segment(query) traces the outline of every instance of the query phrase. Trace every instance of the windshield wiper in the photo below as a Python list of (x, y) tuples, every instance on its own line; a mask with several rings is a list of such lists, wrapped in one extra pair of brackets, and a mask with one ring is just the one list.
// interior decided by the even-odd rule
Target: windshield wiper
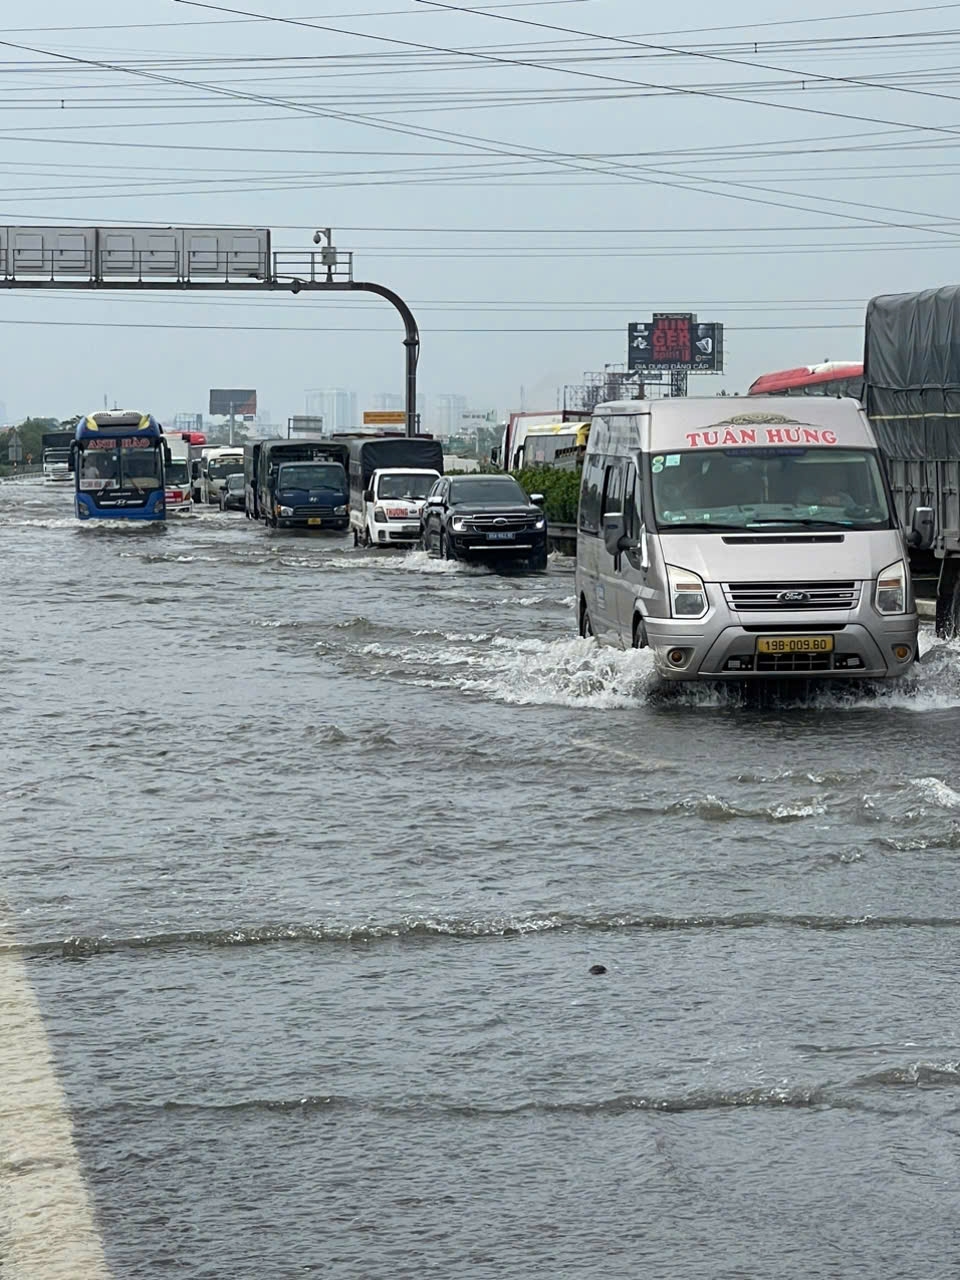
[(760, 527), (784, 527), (797, 526), (807, 528), (841, 528), (848, 529), (853, 527), (856, 522), (852, 520), (837, 521), (818, 518), (790, 518), (758, 520), (748, 522), (747, 527), (753, 528)]

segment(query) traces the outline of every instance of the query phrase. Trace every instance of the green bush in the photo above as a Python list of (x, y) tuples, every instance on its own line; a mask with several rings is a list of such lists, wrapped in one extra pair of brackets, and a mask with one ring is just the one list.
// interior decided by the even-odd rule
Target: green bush
[(560, 523), (575, 524), (577, 519), (581, 473), (579, 468), (575, 470), (558, 469), (550, 467), (529, 467), (512, 473), (527, 493), (542, 493), (544, 497), (544, 510), (548, 520)]

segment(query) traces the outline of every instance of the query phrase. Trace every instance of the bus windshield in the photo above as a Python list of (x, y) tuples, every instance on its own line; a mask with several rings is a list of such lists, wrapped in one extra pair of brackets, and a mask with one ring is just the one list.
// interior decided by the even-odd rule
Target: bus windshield
[(279, 466), (278, 489), (303, 489), (307, 490), (324, 488), (342, 491), (345, 483), (345, 472), (340, 464), (294, 463)]
[(656, 521), (662, 530), (749, 529), (780, 527), (867, 529), (891, 527), (890, 511), (876, 455), (870, 451), (814, 448), (698, 450), (655, 456), (650, 460)]
[(96, 441), (96, 447), (89, 446), (83, 450), (80, 472), (80, 487), (89, 491), (108, 487), (117, 488), (150, 489), (159, 487), (161, 474), (159, 444), (145, 437), (134, 444), (109, 441)]

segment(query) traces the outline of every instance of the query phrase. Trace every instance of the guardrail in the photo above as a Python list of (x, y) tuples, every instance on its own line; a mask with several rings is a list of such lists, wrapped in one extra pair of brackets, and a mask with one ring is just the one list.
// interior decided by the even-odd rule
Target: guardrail
[(576, 551), (577, 528), (576, 524), (548, 522), (547, 536), (549, 549), (567, 555), (575, 555)]

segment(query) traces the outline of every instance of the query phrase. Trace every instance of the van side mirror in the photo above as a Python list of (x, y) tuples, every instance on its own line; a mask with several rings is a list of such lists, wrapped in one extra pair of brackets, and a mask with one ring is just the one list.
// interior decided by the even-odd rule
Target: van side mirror
[(603, 520), (603, 538), (606, 549), (611, 556), (617, 556), (624, 550), (625, 536), (624, 516), (622, 512), (604, 513)]
[(190, 468), (191, 480), (198, 480), (200, 477), (200, 465), (199, 461), (192, 461)]
[(917, 550), (929, 550), (933, 545), (935, 533), (934, 518), (934, 510), (929, 507), (916, 507), (913, 513), (911, 529), (907, 537), (908, 546)]

